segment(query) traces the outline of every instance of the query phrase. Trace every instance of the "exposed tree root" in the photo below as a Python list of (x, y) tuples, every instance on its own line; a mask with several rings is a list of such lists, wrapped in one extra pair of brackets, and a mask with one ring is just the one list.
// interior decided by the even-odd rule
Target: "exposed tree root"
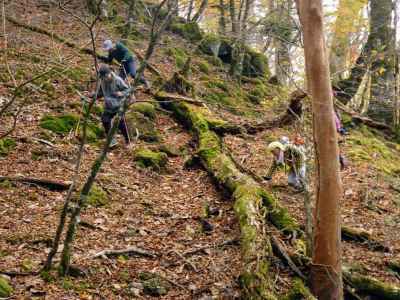
[(71, 186), (71, 182), (67, 181), (67, 182), (63, 181), (46, 179), (35, 178), (31, 177), (18, 176), (12, 177), (14, 176), (0, 176), (0, 181), (11, 181), (25, 183), (39, 185), (39, 186), (44, 187), (50, 190), (61, 191), (67, 190)]

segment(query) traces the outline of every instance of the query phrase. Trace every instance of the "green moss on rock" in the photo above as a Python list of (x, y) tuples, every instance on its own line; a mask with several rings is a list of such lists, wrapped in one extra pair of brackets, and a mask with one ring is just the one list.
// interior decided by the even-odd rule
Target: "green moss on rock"
[(171, 31), (191, 41), (200, 41), (202, 38), (202, 33), (198, 24), (194, 22), (186, 23), (177, 22), (173, 22), (170, 26)]
[[(41, 127), (57, 134), (61, 135), (65, 135), (76, 129), (79, 123), (78, 133), (81, 135), (82, 126), (82, 122), (77, 114), (65, 114), (64, 115), (56, 116), (50, 115), (46, 115), (41, 119), (40, 124)], [(96, 142), (103, 133), (103, 129), (94, 123), (89, 120), (87, 128), (87, 142)]]
[(151, 168), (154, 170), (160, 170), (164, 169), (168, 161), (168, 156), (166, 153), (162, 152), (157, 152), (147, 149), (139, 149), (134, 152), (134, 160), (140, 167), (147, 168)]
[(198, 63), (199, 70), (203, 73), (205, 74), (209, 74), (210, 72), (211, 67), (210, 66), (207, 62), (202, 61)]
[(220, 37), (216, 35), (212, 34), (208, 34), (203, 37), (203, 38), (199, 46), (199, 49), (204, 53), (208, 55), (213, 55), (211, 56), (218, 57), (219, 55), (219, 50), (221, 46), (222, 41)]
[(263, 54), (255, 51), (248, 47), (246, 47), (246, 50), (243, 63), (243, 71), (242, 75), (250, 77), (266, 77), (270, 76), (270, 74), (267, 57)]
[(347, 154), (356, 165), (368, 164), (370, 166), (389, 175), (396, 176), (400, 170), (400, 163), (397, 158), (399, 154), (400, 149), (397, 149), (395, 145), (389, 143), (382, 137), (373, 133), (367, 128), (365, 126), (361, 126), (358, 130), (353, 130), (350, 135), (346, 140), (346, 146), (350, 146), (346, 151)]
[(175, 60), (176, 66), (181, 69), (182, 68), (183, 68), (188, 57), (185, 51), (186, 50), (184, 50), (180, 48), (169, 48), (166, 50), (166, 54), (174, 58)]
[(159, 151), (164, 153), (168, 155), (170, 157), (177, 157), (181, 155), (182, 153), (182, 151), (181, 151), (173, 145), (167, 144), (163, 144), (158, 147), (158, 149)]
[(140, 279), (143, 286), (143, 289), (144, 293), (153, 296), (158, 296), (156, 297), (162, 296), (167, 294), (170, 288), (170, 286), (168, 282), (162, 278), (157, 274), (147, 272), (143, 272), (139, 273), (139, 279)]
[(141, 113), (136, 111), (128, 112), (125, 117), (129, 133), (131, 138), (138, 136), (141, 140), (152, 143), (153, 142), (159, 142), (161, 139), (159, 133), (155, 127), (154, 122), (148, 117)]
[(140, 113), (152, 120), (154, 120), (156, 116), (156, 110), (154, 105), (150, 103), (146, 103), (142, 102), (143, 103), (138, 102), (140, 103), (134, 103), (131, 107), (132, 110)]
[(4, 157), (8, 155), (10, 151), (11, 152), (16, 146), (16, 143), (14, 139), (8, 138), (2, 138), (4, 139), (0, 139), (0, 157)]
[(0, 298), (6, 298), (10, 297), (13, 292), (13, 289), (10, 284), (8, 280), (5, 278), (1, 276), (0, 277)]
[(40, 122), (40, 126), (43, 128), (51, 131), (58, 134), (67, 134), (76, 127), (79, 119), (79, 116), (75, 114), (67, 114), (59, 116), (46, 115), (42, 118)]

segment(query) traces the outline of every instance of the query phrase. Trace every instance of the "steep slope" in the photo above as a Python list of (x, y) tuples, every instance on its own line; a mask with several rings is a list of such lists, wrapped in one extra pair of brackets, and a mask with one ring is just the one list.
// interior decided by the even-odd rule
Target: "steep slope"
[[(240, 249), (235, 241), (239, 240), (239, 225), (232, 208), (230, 198), (220, 191), (204, 170), (186, 167), (185, 163), (196, 151), (192, 136), (165, 111), (156, 107), (155, 122), (151, 121), (148, 110), (135, 111), (142, 120), (150, 123), (150, 139), (136, 141), (135, 149), (131, 152), (118, 148), (111, 153), (97, 181), (100, 203), (96, 200), (85, 210), (74, 247), (74, 263), (88, 272), (86, 277), (58, 279), (54, 273), (37, 276), (12, 276), (11, 281), (17, 298), (45, 295), (52, 299), (131, 298), (138, 294), (142, 297), (148, 297), (141, 290), (144, 272), (155, 272), (168, 280), (169, 289), (164, 299), (181, 299), (200, 298), (206, 295), (229, 298), (238, 297), (239, 289), (237, 280), (242, 268)], [(46, 36), (7, 23), (9, 38), (8, 48), (3, 50), (2, 60), (7, 59), (17, 80), (26, 79), (46, 68), (55, 67), (51, 74), (28, 86), (24, 93), (27, 104), (7, 145), (1, 147), (0, 175), (18, 175), (65, 180), (71, 179), (77, 143), (76, 135), (82, 107), (76, 90), (83, 91), (91, 88), (92, 58)], [(345, 195), (343, 202), (344, 224), (367, 230), (392, 249), (389, 253), (368, 250), (368, 245), (345, 243), (344, 260), (385, 281), (399, 284), (398, 275), (387, 271), (387, 263), (397, 257), (400, 250), (399, 239), (395, 234), (398, 224), (399, 209), (396, 191), (390, 190), (390, 186), (397, 188), (397, 168), (394, 161), (399, 153), (396, 145), (368, 131), (356, 127), (347, 139), (344, 150), (351, 159), (350, 167), (343, 172)], [(227, 66), (197, 51), (194, 44), (168, 31), (150, 62), (168, 79), (191, 56), (192, 74), (188, 77), (195, 87), (197, 97), (203, 100), (213, 115), (233, 123), (254, 123), (263, 119), (270, 119), (285, 109), (287, 95), (259, 79), (239, 85), (227, 75)], [(49, 191), (38, 186), (2, 181), (0, 192), (1, 213), (0, 228), (0, 270), (26, 272), (38, 269), (45, 258), (63, 201), (64, 193)], [(264, 152), (266, 143), (285, 134), (292, 138), (299, 134), (311, 140), (308, 109), (304, 123), (295, 127), (277, 128), (251, 136), (225, 136), (224, 141), (238, 162), (260, 176), (269, 165), (270, 156)], [(89, 43), (87, 32), (70, 16), (54, 8), (17, 1), (6, 6), (22, 22), (46, 28), (83, 47)], [(143, 169), (134, 162), (135, 151), (144, 148), (159, 151), (162, 144), (179, 151), (178, 156), (168, 158), (167, 168), (163, 171)], [(302, 195), (291, 193), (287, 188), (282, 173), (266, 189), (273, 192), (300, 223), (304, 223)], [(84, 164), (81, 173), (82, 182), (101, 145), (99, 123), (100, 103), (92, 119), (93, 142), (86, 147)], [(160, 255), (156, 259), (123, 255), (107, 259), (92, 259), (94, 254), (105, 249), (123, 249), (133, 245)], [(281, 294), (290, 289), (292, 272), (275, 260), (271, 266), (277, 276), (276, 291)], [(98, 44), (106, 37), (119, 38), (120, 16), (111, 21), (103, 22), (98, 38)], [(68, 116), (79, 116), (71, 124), (63, 121), (56, 133), (43, 128), (43, 116)], [(134, 38), (130, 35), (129, 46), (139, 52), (145, 51), (148, 26), (139, 24)], [(213, 232), (205, 232), (199, 219), (203, 217), (208, 206), (219, 209), (217, 216), (211, 216), (208, 220), (214, 227)], [(0, 88), (5, 94), (13, 80), (2, 67), (1, 72), (3, 84)], [(147, 95), (138, 93), (137, 99), (154, 101)], [(157, 79), (146, 73), (157, 88)], [(75, 11), (84, 11), (83, 7), (76, 5)], [(3, 128), (11, 120), (1, 120)], [(269, 228), (279, 236), (277, 229)], [(45, 145), (40, 140), (51, 141)]]

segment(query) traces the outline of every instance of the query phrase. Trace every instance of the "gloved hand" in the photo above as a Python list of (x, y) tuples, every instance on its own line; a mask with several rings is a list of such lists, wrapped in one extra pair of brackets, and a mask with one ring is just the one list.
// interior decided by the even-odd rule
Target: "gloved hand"
[(342, 128), (339, 130), (339, 134), (343, 136), (346, 135), (347, 135), (347, 133), (346, 129)]
[(263, 179), (267, 181), (273, 180), (272, 179), (272, 177), (270, 176), (263, 176)]

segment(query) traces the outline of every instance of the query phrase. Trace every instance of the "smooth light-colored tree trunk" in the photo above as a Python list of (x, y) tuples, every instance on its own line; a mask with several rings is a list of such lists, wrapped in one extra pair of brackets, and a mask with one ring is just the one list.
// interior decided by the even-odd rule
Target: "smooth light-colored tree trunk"
[(342, 195), (342, 190), (339, 172), (338, 148), (337, 137), (334, 121), (333, 101), (327, 52), (324, 38), (322, 5), (320, 0), (297, 0), (300, 19), (303, 29), (306, 70), (309, 91), (312, 98), (314, 139), (316, 155), (316, 201), (313, 254), (311, 270), (311, 285), (314, 295), (320, 300), (343, 300), (343, 294), (341, 266), (340, 207), (339, 203)]

